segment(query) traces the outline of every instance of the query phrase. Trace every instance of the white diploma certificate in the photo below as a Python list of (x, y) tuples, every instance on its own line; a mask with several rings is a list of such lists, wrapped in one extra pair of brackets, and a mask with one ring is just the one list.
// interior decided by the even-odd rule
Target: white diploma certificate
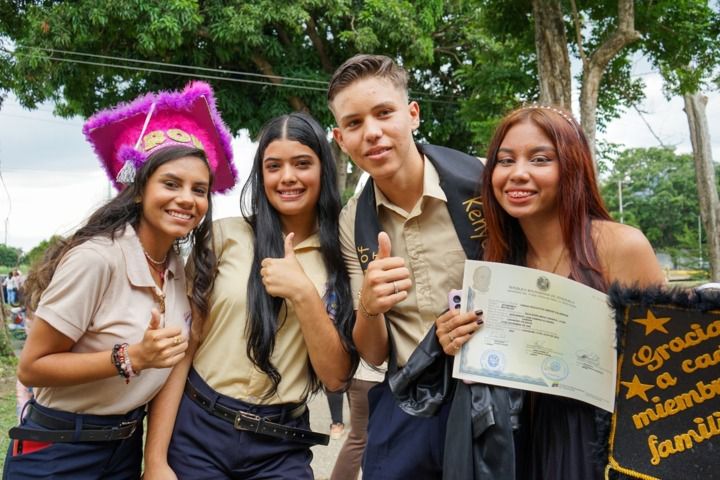
[(465, 380), (568, 397), (582, 401), (611, 412), (614, 406), (617, 361), (615, 348), (616, 330), (614, 314), (604, 293), (564, 277), (538, 270), (506, 264), (466, 260), (462, 294), (462, 311), (483, 310), (484, 324), (463, 347), (454, 359), (453, 376)]

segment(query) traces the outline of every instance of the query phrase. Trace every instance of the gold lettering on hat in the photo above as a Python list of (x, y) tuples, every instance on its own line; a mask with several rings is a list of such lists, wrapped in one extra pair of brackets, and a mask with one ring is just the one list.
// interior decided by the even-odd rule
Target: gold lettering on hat
[(176, 142), (187, 143), (191, 141), (191, 136), (183, 130), (177, 129), (168, 129), (167, 132), (168, 137)]
[(180, 143), (192, 143), (197, 149), (204, 149), (202, 144), (196, 136), (179, 129), (174, 128), (166, 131), (158, 130), (153, 131), (144, 136), (143, 139), (144, 151), (149, 151), (166, 142), (168, 138), (173, 141)]
[(149, 133), (143, 137), (144, 152), (151, 150), (165, 142), (166, 138), (164, 132), (160, 130), (156, 130)]
[(193, 144), (196, 148), (204, 150), (204, 147), (201, 141), (194, 135), (190, 135), (191, 139)]

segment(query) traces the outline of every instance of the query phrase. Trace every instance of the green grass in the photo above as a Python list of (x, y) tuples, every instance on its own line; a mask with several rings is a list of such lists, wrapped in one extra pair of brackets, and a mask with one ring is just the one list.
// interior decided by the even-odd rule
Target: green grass
[[(9, 441), (8, 433), (9, 429), (17, 424), (16, 407), (16, 400), (15, 391), (14, 388), (9, 391), (7, 390), (0, 398), (0, 471), (3, 469), (7, 450), (8, 449)], [(11, 383), (14, 385), (14, 381)]]

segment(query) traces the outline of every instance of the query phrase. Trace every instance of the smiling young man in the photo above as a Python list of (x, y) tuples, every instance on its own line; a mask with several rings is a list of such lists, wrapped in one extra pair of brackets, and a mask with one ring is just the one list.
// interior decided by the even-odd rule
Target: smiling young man
[[(356, 322), (353, 337), (361, 357), (376, 366), (388, 359), (389, 375), (406, 365), (413, 352), (433, 326), (437, 325), (437, 335), (459, 349), (478, 327), (475, 313), (447, 312), (449, 290), (461, 287), (465, 258), (479, 259), (485, 228), (480, 199), (475, 193), (482, 175), (482, 164), (478, 159), (447, 148), (415, 143), (413, 133), (420, 125), (420, 106), (408, 100), (407, 73), (386, 56), (357, 55), (344, 63), (334, 74), (329, 84), (328, 101), (337, 122), (333, 137), (357, 165), (371, 176), (363, 191), (348, 202), (341, 215), (340, 230), (343, 253), (355, 295)], [(434, 415), (426, 418), (409, 415), (399, 408), (386, 380), (369, 392), (370, 415), (363, 473), (367, 479), (434, 479), (442, 477), (443, 452), (448, 406), (446, 401)]]

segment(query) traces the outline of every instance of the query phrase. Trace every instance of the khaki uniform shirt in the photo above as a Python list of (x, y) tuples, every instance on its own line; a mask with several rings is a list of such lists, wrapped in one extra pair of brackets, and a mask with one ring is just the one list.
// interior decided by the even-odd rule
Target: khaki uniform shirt
[[(262, 399), (263, 395), (270, 390), (272, 384), (266, 374), (256, 368), (247, 356), (247, 289), (254, 253), (254, 242), (252, 229), (242, 217), (222, 219), (214, 223), (215, 252), (218, 258), (218, 269), (210, 301), (210, 311), (203, 327), (202, 340), (194, 359), (194, 368), (211, 388), (222, 394), (254, 404), (269, 404), (298, 403), (304, 400), (309, 387), (310, 361), (297, 316), (288, 301), (281, 310), (279, 317), (281, 324), (276, 336), (274, 351), (270, 359), (282, 376), (277, 393), (270, 398)], [(322, 297), (326, 287), (327, 273), (321, 254), (318, 234), (314, 234), (296, 246), (294, 250), (297, 259)], [(261, 282), (259, 277), (250, 280)]]
[[(75, 343), (70, 351), (80, 353), (108, 351), (108, 363), (114, 345), (120, 343), (134, 344), (141, 341), (151, 319), (151, 309), (159, 306), (156, 287), (145, 258), (142, 247), (133, 228), (129, 227), (113, 241), (104, 237), (95, 237), (70, 250), (61, 260), (48, 287), (43, 294), (35, 314)], [(41, 405), (70, 412), (100, 415), (115, 415), (124, 414), (150, 401), (163, 385), (171, 368), (143, 370), (139, 376), (131, 378), (128, 385), (120, 375), (79, 385), (60, 387), (44, 387), (35, 389), (36, 398)], [(166, 311), (164, 317), (165, 326), (178, 326), (187, 331), (191, 316), (190, 307), (185, 291), (185, 277), (181, 259), (171, 251), (164, 286)]]
[[(462, 276), (466, 257), (456, 233), (446, 205), (447, 199), (439, 184), (438, 172), (426, 158), (424, 164), (423, 194), (411, 211), (407, 212), (390, 202), (384, 194), (374, 185), (377, 210), (381, 229), (388, 234), (392, 245), (391, 255), (404, 258), (406, 267), (410, 270), (412, 285), (405, 300), (397, 304), (386, 314), (397, 349), (398, 365), (403, 367), (411, 353), (424, 337), (436, 319), (448, 306), (448, 291), (462, 288)], [(358, 194), (345, 205), (340, 217), (340, 233), (343, 256), (349, 272), (355, 305), (357, 311), (357, 294), (362, 286), (363, 272), (357, 257), (354, 238)]]

